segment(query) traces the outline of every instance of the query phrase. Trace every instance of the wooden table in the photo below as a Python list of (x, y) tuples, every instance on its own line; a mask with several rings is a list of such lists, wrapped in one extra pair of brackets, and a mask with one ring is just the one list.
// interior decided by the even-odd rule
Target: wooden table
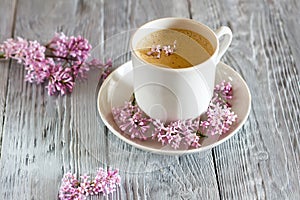
[(96, 53), (99, 57), (112, 56), (115, 67), (130, 59), (126, 46), (128, 38), (121, 43), (109, 43), (115, 41), (112, 37), (126, 31), (133, 30), (149, 20), (168, 16), (187, 17), (202, 22), (215, 29), (222, 25), (228, 25), (232, 30), (234, 35), (232, 44), (222, 60), (240, 73), (249, 86), (252, 96), (252, 108), (249, 118), (241, 130), (231, 139), (208, 152), (181, 156), (161, 156), (139, 150), (125, 143), (112, 134), (103, 124), (96, 109), (96, 96), (99, 80), (99, 73), (91, 72), (87, 81), (78, 82), (72, 94), (61, 97), (48, 96), (44, 85), (36, 85), (24, 82), (25, 69), (14, 61), (1, 61), (0, 92), (0, 199), (56, 199), (61, 179), (64, 173), (69, 171), (79, 174), (94, 174), (99, 167), (119, 168), (122, 179), (121, 187), (112, 195), (107, 197), (97, 196), (91, 199), (244, 199), (296, 200), (300, 198), (300, 91), (299, 73), (300, 67), (300, 1), (260, 0), (246, 1), (228, 0), (224, 1), (190, 0), (137, 1), (105, 0), (76, 1), (0, 0), (0, 42), (7, 38), (19, 36), (29, 39), (44, 42), (49, 41), (55, 32), (63, 32), (67, 35), (82, 35), (88, 39), (93, 46), (97, 46), (100, 53)]

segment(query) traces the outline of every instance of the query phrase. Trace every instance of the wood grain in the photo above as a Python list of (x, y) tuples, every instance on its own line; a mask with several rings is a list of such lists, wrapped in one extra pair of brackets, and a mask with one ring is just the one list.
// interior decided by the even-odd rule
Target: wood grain
[(263, 3), (253, 1), (249, 2), (231, 1), (231, 3), (224, 2), (220, 3), (212, 2), (215, 7), (215, 13), (222, 13), (222, 17), (217, 15), (211, 20), (226, 25), (227, 21), (234, 33), (233, 42), (223, 60), (241, 73), (249, 85), (253, 99), (252, 110), (248, 121), (243, 128), (234, 138), (214, 149), (214, 155), (221, 198), (226, 199), (263, 199), (299, 199), (299, 192), (299, 111), (299, 75), (295, 67), (294, 56), (289, 46), (295, 46), (289, 43), (286, 32), (289, 32), (289, 27), (285, 27), (282, 20), (284, 16), (280, 15), (278, 8), (285, 8), (278, 2), (267, 1)]
[[(95, 172), (100, 163), (95, 164), (96, 160), (88, 154), (81, 139), (102, 130), (95, 128), (98, 123), (95, 110), (94, 91), (97, 81), (97, 73), (92, 73), (88, 82), (78, 84), (72, 96), (56, 97), (49, 97), (46, 93), (44, 86), (37, 86), (24, 82), (24, 70), (14, 62), (9, 74), (8, 99), (4, 130), (1, 169), (1, 183), (5, 188), (0, 194), (7, 199), (38, 199), (42, 197), (46, 199), (56, 199), (63, 172), (70, 171), (79, 173), (84, 172)], [(101, 2), (96, 1), (92, 2), (54, 1), (43, 2), (39, 1), (19, 1), (17, 7), (15, 35), (46, 42), (58, 31), (62, 31), (67, 35), (76, 35), (80, 34), (89, 39), (91, 43), (96, 43), (101, 37), (102, 32), (101, 25), (102, 21)]]
[(298, 1), (292, 0), (281, 1), (277, 0), (252, 1), (230, 0), (223, 1), (211, 0), (182, 0), (146, 1), (132, 0), (122, 1), (116, 0), (90, 1), (80, 0), (50, 1), (28, 0), (16, 1), (0, 0), (0, 41), (12, 36), (19, 36), (40, 41), (46, 43), (57, 32), (63, 31), (67, 35), (84, 35), (94, 47), (92, 56), (96, 58), (113, 58), (115, 68), (130, 59), (129, 42), (130, 36), (136, 28), (148, 21), (158, 18), (171, 16), (192, 18), (206, 24), (215, 30), (222, 25), (227, 25), (232, 29), (234, 38), (231, 45), (222, 60), (237, 70), (247, 82), (252, 94), (252, 109), (248, 120), (241, 130), (231, 139), (210, 151), (200, 154), (176, 156), (161, 156), (139, 150), (125, 143), (112, 134), (104, 125), (96, 110), (96, 96), (101, 83), (99, 79), (100, 71), (90, 71), (88, 81), (77, 82), (73, 94), (61, 97), (49, 97), (43, 85), (35, 85), (24, 82), (24, 69), (14, 61), (0, 62), (1, 75), (0, 80), (0, 140), (0, 199), (56, 199), (61, 179), (66, 170), (81, 174), (86, 173), (94, 175), (98, 167), (120, 168), (122, 183), (115, 193), (107, 197), (96, 196), (89, 199), (247, 199), (300, 200), (300, 82), (299, 78), (300, 62), (299, 33), (300, 5)]
[[(7, 0), (8, 1), (3, 1), (1, 4), (0, 11), (3, 15), (0, 19), (0, 41), (2, 42), (7, 38), (13, 37), (14, 22), (16, 3), (17, 2), (13, 1)], [(0, 68), (1, 72), (0, 81), (0, 159), (1, 157), (2, 142), (3, 128), (6, 109), (6, 101), (7, 91), (9, 66), (9, 61), (0, 61)]]

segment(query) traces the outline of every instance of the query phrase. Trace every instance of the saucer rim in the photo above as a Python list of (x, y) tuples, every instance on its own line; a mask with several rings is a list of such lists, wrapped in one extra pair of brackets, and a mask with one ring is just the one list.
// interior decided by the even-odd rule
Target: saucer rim
[(104, 89), (109, 83), (112, 78), (117, 72), (123, 68), (127, 68), (131, 67), (132, 68), (132, 60), (129, 60), (118, 67), (104, 80), (100, 87), (97, 97), (97, 109), (101, 119), (111, 132), (120, 139), (129, 144), (139, 149), (153, 153), (165, 155), (177, 155), (197, 153), (206, 151), (211, 149), (223, 143), (235, 135), (241, 128), (245, 123), (249, 116), (249, 115), (251, 108), (251, 101), (252, 99), (250, 91), (248, 86), (244, 80), (239, 73), (236, 72), (233, 68), (226, 64), (222, 62), (219, 62), (218, 65), (224, 65), (224, 67), (228, 69), (237, 76), (240, 80), (245, 86), (247, 95), (249, 100), (249, 102), (246, 114), (244, 118), (240, 121), (238, 126), (234, 129), (225, 137), (213, 143), (206, 146), (193, 149), (181, 150), (165, 150), (153, 148), (148, 147), (137, 143), (125, 137), (122, 133), (115, 129), (114, 128), (106, 119), (103, 112), (101, 111), (100, 104), (100, 94), (102, 94)]

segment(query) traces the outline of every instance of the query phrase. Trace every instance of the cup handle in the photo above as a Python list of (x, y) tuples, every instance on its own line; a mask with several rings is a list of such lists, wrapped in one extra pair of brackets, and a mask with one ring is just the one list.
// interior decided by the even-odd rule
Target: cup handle
[[(220, 28), (215, 31), (217, 38), (219, 41), (219, 49), (216, 60), (217, 62), (215, 63), (219, 63), (219, 62), (221, 58), (224, 54), (228, 48), (232, 40), (232, 32), (230, 28), (226, 26), (221, 26)], [(224, 39), (221, 44), (220, 42), (220, 39), (223, 35), (224, 37)]]

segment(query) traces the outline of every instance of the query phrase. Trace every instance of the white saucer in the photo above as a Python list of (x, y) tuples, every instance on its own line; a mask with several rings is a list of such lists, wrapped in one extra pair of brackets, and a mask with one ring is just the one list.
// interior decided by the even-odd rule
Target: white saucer
[(106, 78), (99, 90), (97, 104), (99, 113), (104, 123), (109, 129), (113, 133), (122, 140), (131, 145), (137, 148), (159, 154), (176, 155), (200, 152), (210, 149), (224, 142), (235, 134), (242, 126), (245, 122), (249, 114), (251, 105), (251, 97), (249, 89), (247, 85), (240, 75), (229, 66), (221, 62), (218, 64), (216, 74), (216, 83), (219, 83), (223, 80), (230, 81), (233, 86), (232, 110), (237, 114), (238, 120), (226, 134), (220, 135), (210, 136), (201, 143), (201, 147), (197, 148), (198, 149), (193, 148), (185, 150), (175, 150), (168, 147), (162, 146), (162, 144), (150, 138), (146, 141), (142, 141), (138, 139), (131, 139), (129, 135), (123, 134), (115, 122), (111, 111), (113, 107), (123, 106), (125, 101), (128, 101), (131, 97), (133, 93), (133, 79), (132, 62), (130, 61), (119, 67)]

